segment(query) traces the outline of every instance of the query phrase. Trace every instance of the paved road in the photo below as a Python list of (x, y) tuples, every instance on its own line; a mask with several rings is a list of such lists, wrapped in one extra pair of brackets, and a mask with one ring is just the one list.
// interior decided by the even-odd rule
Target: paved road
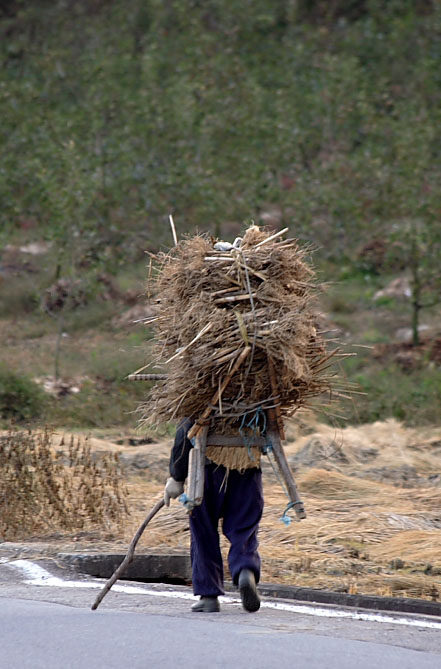
[(441, 665), (441, 621), (426, 617), (383, 615), (322, 607), (267, 600), (258, 614), (248, 614), (242, 610), (237, 599), (230, 597), (224, 599), (221, 613), (208, 615), (189, 613), (192, 597), (188, 588), (121, 583), (116, 590), (109, 593), (97, 611), (91, 612), (90, 607), (102, 583), (94, 579), (80, 578), (61, 569), (53, 563), (22, 560), (4, 560), (0, 565), (0, 669), (77, 669), (87, 667), (112, 669), (118, 667), (180, 669), (210, 667), (325, 669), (381, 669), (439, 669)]

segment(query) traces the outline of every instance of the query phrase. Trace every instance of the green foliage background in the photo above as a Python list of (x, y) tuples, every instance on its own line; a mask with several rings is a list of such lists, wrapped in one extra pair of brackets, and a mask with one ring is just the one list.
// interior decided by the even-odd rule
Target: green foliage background
[(56, 243), (55, 276), (76, 275), (80, 263), (113, 272), (140, 258), (145, 250), (171, 244), (167, 215), (173, 213), (181, 234), (199, 229), (228, 238), (275, 208), (279, 227), (289, 224), (291, 233), (319, 247), (318, 261), (324, 278), (345, 279), (363, 271), (375, 275), (379, 267), (360, 267), (357, 254), (367, 241), (385, 240), (391, 267), (412, 269), (414, 335), (418, 333), (418, 311), (440, 295), (441, 237), (441, 3), (434, 0), (129, 0), (4, 0), (0, 6), (0, 148), (0, 246), (28, 229)]
[(439, 181), (441, 174), (441, 8), (438, 2), (383, 1), (295, 2), (288, 0), (208, 0), (126, 0), (82, 2), (9, 2), (0, 22), (2, 70), (0, 84), (1, 141), (4, 157), (0, 173), (1, 223), (3, 230), (31, 217), (67, 247), (84, 243), (99, 251), (142, 232), (160, 242), (168, 233), (163, 223), (166, 213), (173, 212), (187, 231), (197, 226), (220, 233), (224, 222), (257, 219), (263, 208), (274, 202), (282, 208), (282, 218), (303, 236), (323, 246), (334, 257), (406, 217), (424, 216), (428, 223), (440, 216)]
[(41, 388), (29, 378), (14, 373), (4, 365), (0, 363), (0, 417), (14, 421), (29, 421), (40, 416), (44, 410), (47, 403), (45, 394)]

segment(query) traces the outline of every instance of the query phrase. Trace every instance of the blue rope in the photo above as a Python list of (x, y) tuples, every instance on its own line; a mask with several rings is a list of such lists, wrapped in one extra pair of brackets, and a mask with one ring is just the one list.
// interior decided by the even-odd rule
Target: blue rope
[(280, 519), (286, 526), (290, 525), (292, 521), (291, 517), (288, 515), (288, 511), (295, 506), (295, 502), (289, 502), (286, 507)]
[(193, 500), (188, 497), (185, 493), (182, 493), (179, 498), (179, 502), (181, 502), (185, 508), (188, 513), (191, 513), (195, 507), (196, 506)]
[[(251, 460), (255, 460), (251, 450), (253, 442), (254, 442), (256, 437), (260, 434), (266, 434), (266, 425), (267, 421), (266, 414), (259, 406), (251, 415), (251, 417), (247, 422), (247, 417), (251, 414), (247, 411), (242, 417), (241, 424), (239, 428), (239, 432), (246, 448), (247, 448), (248, 454)], [(249, 432), (251, 429), (252, 431), (250, 436)], [(262, 422), (262, 426), (260, 426), (260, 422)]]
[(289, 502), (286, 507), (281, 518), (280, 519), (286, 526), (290, 525), (292, 518), (288, 515), (288, 511), (293, 508), (297, 505), (302, 505), (302, 501), (297, 501), (293, 502)]

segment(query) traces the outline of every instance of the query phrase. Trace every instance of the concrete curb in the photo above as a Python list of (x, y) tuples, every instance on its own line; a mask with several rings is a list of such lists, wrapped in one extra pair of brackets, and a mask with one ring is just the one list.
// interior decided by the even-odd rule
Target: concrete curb
[[(381, 611), (427, 615), (441, 617), (441, 602), (429, 601), (420, 599), (383, 597), (371, 595), (351, 594), (285, 585), (260, 583), (259, 592), (264, 596), (308, 603), (333, 605), (350, 608), (360, 608)], [(183, 553), (173, 554), (136, 554), (122, 579), (146, 582), (157, 582), (187, 584), (191, 584), (191, 568), (190, 555)], [(57, 557), (75, 570), (94, 577), (109, 578), (125, 557), (123, 553), (59, 553)], [(230, 592), (238, 591), (231, 583), (226, 583), (226, 590)]]
[[(143, 582), (157, 582), (187, 584), (191, 584), (191, 563), (189, 554), (141, 554), (134, 555), (133, 560), (124, 573), (122, 579)], [(94, 577), (109, 578), (125, 558), (125, 553), (86, 553), (59, 553), (57, 557), (72, 568), (80, 572)]]
[(329, 604), (352, 608), (359, 608), (400, 613), (409, 613), (441, 617), (441, 603), (418, 599), (405, 598), (383, 597), (371, 595), (351, 594), (300, 587), (265, 584), (259, 584), (259, 590), (263, 596), (278, 598), (289, 599), (318, 604)]

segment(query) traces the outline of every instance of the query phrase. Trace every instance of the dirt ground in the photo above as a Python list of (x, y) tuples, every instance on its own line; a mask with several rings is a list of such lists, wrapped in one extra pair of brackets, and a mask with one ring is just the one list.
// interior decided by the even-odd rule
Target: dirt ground
[[(344, 592), (438, 599), (441, 595), (441, 428), (410, 429), (393, 420), (339, 430), (310, 420), (288, 426), (285, 448), (307, 511), (307, 518), (299, 522), (294, 518), (288, 526), (281, 519), (287, 500), (272, 468), (264, 457), (265, 509), (260, 531), (260, 548), (263, 564), (262, 581), (320, 588)], [(117, 534), (104, 527), (102, 531), (82, 532), (74, 536), (60, 534), (50, 537), (33, 537), (32, 541), (52, 552), (111, 550), (124, 551), (139, 524), (161, 494), (167, 473), (171, 438), (148, 444), (139, 434), (114, 433), (90, 436), (90, 445), (96, 458), (101, 453), (117, 452), (126, 468), (131, 514), (123, 529)], [(167, 509), (163, 509), (149, 525), (138, 545), (137, 551), (189, 550), (188, 518), (183, 507), (176, 501)], [(54, 435), (54, 447), (60, 449), (59, 442), (62, 435)], [(225, 556), (229, 547), (223, 539), (222, 546)]]

